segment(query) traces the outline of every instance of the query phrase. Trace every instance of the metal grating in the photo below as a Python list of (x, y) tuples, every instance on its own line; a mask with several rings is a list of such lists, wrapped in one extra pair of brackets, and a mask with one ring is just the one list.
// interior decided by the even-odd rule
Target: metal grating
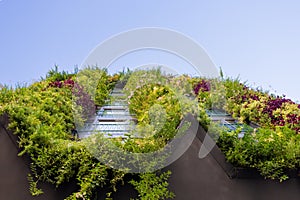
[(84, 127), (80, 130), (78, 132), (79, 137), (82, 138), (88, 137), (90, 135), (97, 132), (103, 132), (106, 137), (111, 138), (119, 137), (126, 138), (130, 131), (134, 129), (136, 120), (133, 115), (130, 114), (128, 106), (126, 103), (126, 96), (122, 93), (122, 89), (118, 88), (115, 88), (110, 95), (114, 99), (106, 101), (107, 105), (102, 106), (96, 113), (96, 117), (88, 123), (86, 123)]
[[(232, 116), (225, 111), (221, 110), (206, 110), (206, 112), (212, 121), (216, 122), (220, 122), (220, 125), (227, 128), (229, 132), (230, 131), (234, 131), (238, 129), (238, 128), (242, 128), (240, 132), (239, 134), (238, 132), (238, 137), (240, 138), (244, 137), (244, 135), (246, 132), (245, 124), (240, 123), (235, 120)], [(250, 127), (256, 128), (259, 126), (255, 125), (255, 126), (250, 124)]]

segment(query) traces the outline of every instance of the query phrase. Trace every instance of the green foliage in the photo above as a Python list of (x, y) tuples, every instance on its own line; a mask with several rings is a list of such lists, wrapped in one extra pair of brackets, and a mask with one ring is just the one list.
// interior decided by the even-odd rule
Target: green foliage
[(74, 194), (68, 198), (66, 199), (73, 199), (74, 197), (82, 199), (91, 199), (96, 189), (97, 188), (102, 187), (106, 184), (107, 180), (108, 173), (107, 171), (107, 167), (98, 162), (96, 163), (90, 163), (86, 162), (85, 164), (89, 163), (87, 164), (89, 165), (82, 165), (82, 166), (79, 170), (79, 172), (77, 178), (80, 184), (79, 184), (81, 188), (80, 191)]
[[(153, 131), (151, 135), (157, 138), (162, 138), (166, 141), (170, 140), (174, 136), (176, 128), (179, 123), (179, 121), (182, 117), (181, 107), (179, 102), (174, 92), (168, 86), (160, 84), (163, 82), (166, 82), (166, 78), (162, 76), (158, 70), (153, 70), (151, 71), (137, 71), (132, 78), (130, 78), (126, 86), (127, 93), (131, 94), (129, 97), (129, 106), (130, 112), (135, 114), (140, 126), (143, 126), (145, 131), (147, 126), (151, 126), (153, 128), (147, 127)], [(160, 117), (154, 117), (160, 113), (155, 113), (153, 108), (158, 108), (161, 112)], [(148, 77), (144, 79), (142, 77)], [(139, 77), (139, 81), (137, 80)]]
[(14, 99), (14, 94), (13, 89), (8, 87), (9, 86), (3, 86), (1, 87), (0, 88), (0, 103), (1, 101), (0, 107), (0, 113), (1, 115), (1, 110), (2, 106), (1, 105), (6, 104), (7, 104), (12, 101), (13, 97)]
[(108, 75), (106, 71), (98, 68), (89, 68), (80, 72), (76, 75), (65, 72), (59, 72), (57, 67), (47, 74), (47, 78), (33, 84), (28, 87), (18, 87), (14, 89), (6, 87), (1, 87), (0, 92), (0, 113), (8, 112), (10, 119), (9, 127), (19, 137), (20, 155), (28, 154), (31, 158), (31, 172), (28, 176), (28, 180), (30, 184), (30, 192), (34, 195), (42, 194), (42, 190), (37, 187), (40, 181), (47, 182), (59, 187), (64, 183), (76, 179), (79, 189), (69, 196), (67, 199), (93, 199), (98, 189), (105, 187), (111, 188), (111, 192), (107, 193), (108, 199), (112, 192), (117, 192), (117, 183), (122, 183), (126, 173), (112, 169), (95, 159), (91, 153), (86, 147), (84, 141), (79, 140), (70, 133), (74, 126), (74, 119), (80, 117), (80, 107), (78, 116), (74, 117), (73, 87), (75, 85), (73, 81), (77, 79), (82, 85), (95, 84), (90, 79), (94, 80), (98, 78), (96, 85), (91, 85), (96, 87), (96, 91), (93, 91), (89, 85), (85, 88), (87, 92), (95, 92), (94, 96), (98, 105), (102, 105), (117, 81), (124, 75), (116, 74), (113, 76)]
[(163, 74), (159, 68), (158, 69), (142, 70), (137, 70), (133, 72), (130, 72), (130, 77), (126, 76), (128, 80), (124, 89), (123, 90), (126, 95), (130, 98), (135, 90), (141, 88), (141, 87), (154, 84), (159, 85), (166, 85), (167, 79), (167, 77), (163, 75)]
[[(288, 178), (287, 174), (287, 170), (299, 168), (300, 158), (300, 136), (295, 130), (299, 130), (299, 121), (297, 118), (300, 114), (299, 106), (289, 100), (273, 96), (259, 89), (252, 89), (244, 84), (238, 79), (223, 78), (220, 80), (210, 80), (211, 91), (202, 91), (198, 93), (199, 105), (199, 111), (203, 113), (203, 108), (215, 107), (214, 105), (221, 105), (213, 102), (224, 101), (223, 106), (215, 106), (220, 109), (224, 109), (241, 122), (244, 123), (243, 128), (247, 133), (241, 138), (237, 137), (241, 131), (241, 127), (234, 131), (229, 131), (220, 127), (210, 126), (210, 132), (213, 132), (213, 136), (219, 136), (217, 144), (226, 155), (227, 160), (236, 166), (245, 167), (257, 168), (265, 178), (278, 179), (282, 181)], [(251, 121), (259, 124), (260, 128), (256, 129), (250, 128), (244, 124), (250, 124)], [(199, 118), (200, 124), (206, 124), (204, 119)], [(225, 100), (221, 98), (224, 95)], [(280, 123), (276, 120), (280, 120)]]
[(226, 88), (224, 84), (223, 85), (223, 81), (217, 78), (213, 79), (197, 78), (193, 78), (194, 87), (194, 91), (197, 95), (198, 101), (205, 109), (224, 109), (226, 101)]
[(168, 183), (167, 181), (171, 174), (171, 173), (172, 172), (168, 171), (158, 175), (154, 173), (145, 173), (140, 175), (140, 181), (132, 180), (130, 182), (135, 188), (139, 193), (139, 198), (142, 200), (157, 200), (174, 198), (175, 197), (174, 193), (170, 192), (167, 188), (169, 184)]
[(131, 77), (129, 79), (124, 90), (128, 97), (129, 108), (131, 113), (135, 114), (138, 121), (138, 126), (137, 130), (141, 129), (144, 133), (141, 133), (144, 137), (148, 135), (153, 136), (153, 138), (159, 142), (165, 143), (170, 140), (175, 136), (177, 128), (180, 122), (187, 113), (192, 113), (195, 117), (197, 114), (197, 102), (192, 97), (192, 85), (189, 78), (185, 75), (184, 76), (174, 77), (164, 74), (158, 69), (153, 69), (151, 70), (140, 70), (133, 72)]
[[(14, 88), (0, 87), (0, 113), (8, 113), (10, 118), (9, 128), (19, 136), (20, 156), (26, 154), (31, 157), (31, 172), (28, 176), (30, 191), (34, 196), (43, 193), (37, 186), (40, 181), (48, 182), (59, 188), (63, 183), (76, 179), (79, 190), (70, 195), (67, 199), (93, 199), (97, 190), (106, 187), (112, 189), (107, 194), (107, 199), (111, 198), (112, 193), (117, 191), (117, 187), (119, 183), (123, 184), (127, 173), (112, 169), (95, 159), (94, 152), (87, 148), (86, 142), (89, 140), (79, 140), (71, 134), (76, 119), (81, 119), (81, 114), (85, 109), (79, 104), (77, 108), (78, 112), (74, 112), (74, 88), (77, 83), (83, 86), (84, 90), (98, 106), (103, 105), (117, 81), (128, 81), (124, 91), (128, 96), (129, 107), (131, 112), (135, 114), (138, 121), (137, 127), (126, 140), (112, 139), (108, 142), (99, 133), (89, 139), (94, 140), (104, 149), (110, 146), (118, 147), (122, 151), (141, 153), (153, 152), (162, 149), (178, 132), (179, 123), (187, 113), (192, 113), (206, 129), (210, 122), (205, 110), (212, 108), (225, 109), (242, 122), (248, 123), (252, 121), (263, 123), (262, 128), (254, 129), (249, 128), (243, 138), (238, 138), (241, 129), (231, 132), (220, 128), (216, 125), (210, 127), (218, 144), (226, 155), (227, 160), (237, 166), (257, 168), (265, 178), (284, 180), (287, 179), (286, 170), (300, 168), (300, 135), (295, 132), (294, 128), (299, 128), (299, 124), (288, 123), (283, 126), (275, 126), (267, 113), (263, 113), (266, 103), (275, 98), (261, 91), (248, 88), (237, 79), (233, 80), (226, 78), (210, 80), (210, 91), (202, 91), (196, 96), (193, 91), (193, 85), (199, 82), (200, 78), (191, 78), (185, 75), (174, 77), (163, 74), (159, 69), (122, 72), (112, 76), (108, 74), (106, 70), (95, 67), (90, 67), (75, 74), (70, 74), (66, 72), (59, 72), (57, 67), (47, 74), (47, 78), (28, 87), (18, 87)], [(168, 190), (168, 179), (171, 172), (160, 173), (142, 173), (138, 179), (129, 181), (139, 193), (139, 199), (159, 199), (174, 198), (174, 194)], [(272, 116), (276, 117), (281, 116), (283, 121), (288, 122), (290, 115), (300, 115), (298, 104), (284, 103), (277, 109), (272, 110)], [(102, 153), (98, 150), (99, 155), (108, 159), (115, 155), (122, 162), (121, 157), (108, 151)], [(159, 158), (151, 163), (147, 163), (148, 167), (156, 164), (165, 158)], [(137, 133), (144, 137), (140, 138), (132, 137)]]
[(43, 192), (40, 188), (39, 190), (37, 186), (38, 181), (34, 181), (34, 180), (31, 174), (28, 174), (28, 177), (27, 177), (30, 187), (29, 189), (31, 194), (34, 196), (39, 196), (37, 195), (43, 194)]
[(112, 88), (108, 80), (109, 76), (106, 69), (101, 69), (97, 67), (88, 67), (84, 69), (80, 71), (79, 71), (76, 77), (76, 81), (80, 86), (84, 88), (85, 92), (86, 92), (90, 95), (92, 100), (94, 101), (96, 105), (100, 106), (104, 104), (104, 100), (108, 97), (109, 93)]
[(51, 81), (49, 82), (57, 81), (61, 81), (66, 80), (72, 77), (75, 74), (71, 74), (66, 71), (60, 71), (59, 72), (58, 67), (59, 66), (55, 65), (54, 69), (49, 70), (49, 71), (46, 76), (46, 80)]
[(276, 130), (261, 128), (250, 131), (241, 139), (237, 139), (237, 133), (225, 133), (221, 136), (221, 140), (226, 141), (227, 145), (223, 145), (223, 150), (225, 150), (227, 158), (230, 162), (238, 166), (245, 167), (253, 167), (258, 169), (264, 177), (274, 179), (284, 180), (287, 178), (286, 171), (288, 169), (295, 169), (300, 167), (300, 134), (296, 135), (291, 129), (284, 127), (277, 127)]

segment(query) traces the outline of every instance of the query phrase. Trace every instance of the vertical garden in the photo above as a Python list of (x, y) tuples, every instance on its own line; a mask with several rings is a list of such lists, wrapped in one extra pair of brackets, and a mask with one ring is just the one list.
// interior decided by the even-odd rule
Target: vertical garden
[[(124, 151), (138, 153), (147, 153), (157, 151), (163, 148), (176, 136), (181, 122), (186, 114), (191, 113), (207, 131), (213, 127), (216, 143), (226, 156), (227, 161), (236, 166), (257, 169), (263, 177), (283, 181), (288, 179), (288, 170), (300, 170), (300, 105), (282, 96), (277, 96), (261, 90), (252, 88), (239, 80), (221, 77), (217, 79), (209, 79), (184, 75), (176, 76), (163, 73), (158, 69), (121, 72), (111, 75), (104, 69), (91, 67), (75, 73), (61, 72), (56, 68), (49, 71), (45, 78), (28, 86), (12, 88), (5, 86), (0, 89), (0, 114), (9, 114), (9, 128), (19, 137), (18, 142), (20, 150), (19, 156), (29, 155), (31, 172), (28, 176), (31, 195), (42, 195), (43, 191), (39, 187), (39, 182), (48, 182), (58, 187), (74, 179), (79, 188), (65, 199), (95, 199), (97, 191), (105, 191), (107, 199), (111, 199), (114, 193), (125, 184), (130, 184), (137, 191), (139, 199), (169, 199), (175, 197), (176, 191), (168, 190), (168, 180), (171, 175), (171, 171), (163, 172), (159, 170), (135, 174), (112, 168), (98, 159), (85, 147), (91, 139), (80, 139), (74, 132), (79, 126), (83, 126), (87, 120), (95, 115), (98, 109), (109, 101), (114, 101), (109, 95), (118, 82), (124, 83), (123, 91), (127, 97), (127, 101), (130, 112), (135, 115), (137, 122), (135, 131), (128, 133), (128, 138), (105, 138), (102, 133), (97, 133), (99, 142), (109, 140), (116, 146)], [(222, 110), (227, 112), (243, 125), (233, 131), (221, 126), (219, 122), (212, 122), (207, 113), (210, 110)], [(243, 131), (243, 137), (238, 136)], [(134, 137), (138, 133), (141, 137)], [(103, 153), (99, 156), (108, 156)], [(255, 128), (250, 124), (256, 124)]]

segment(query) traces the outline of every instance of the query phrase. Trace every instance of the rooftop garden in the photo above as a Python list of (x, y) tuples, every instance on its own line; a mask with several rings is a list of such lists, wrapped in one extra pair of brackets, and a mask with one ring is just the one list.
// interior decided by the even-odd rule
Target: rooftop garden
[[(282, 96), (276, 96), (265, 91), (253, 89), (237, 79), (226, 78), (222, 76), (215, 79), (209, 79), (184, 75), (176, 76), (165, 74), (158, 69), (121, 72), (111, 75), (104, 69), (91, 67), (75, 73), (61, 72), (56, 68), (49, 71), (45, 78), (28, 86), (12, 88), (5, 86), (0, 89), (0, 114), (7, 113), (10, 121), (9, 128), (19, 137), (20, 156), (27, 154), (31, 160), (31, 172), (28, 176), (31, 195), (38, 195), (44, 193), (38, 186), (41, 181), (50, 183), (58, 187), (71, 180), (76, 180), (79, 189), (65, 199), (91, 199), (95, 197), (96, 191), (102, 188), (111, 188), (106, 194), (107, 199), (112, 199), (113, 195), (122, 184), (130, 184), (137, 190), (139, 199), (168, 199), (176, 197), (174, 192), (168, 190), (168, 179), (171, 175), (170, 171), (164, 172), (160, 170), (136, 174), (113, 168), (95, 158), (95, 154), (88, 149), (86, 144), (96, 140), (101, 144), (106, 145), (108, 140), (124, 151), (138, 153), (147, 153), (160, 150), (174, 138), (180, 129), (180, 123), (186, 114), (191, 113), (208, 132), (213, 127), (215, 141), (226, 156), (227, 161), (237, 166), (257, 169), (263, 177), (282, 181), (288, 179), (288, 170), (300, 169), (300, 105)], [(136, 128), (128, 134), (128, 138), (106, 138), (101, 132), (92, 137), (84, 139), (78, 137), (74, 132), (81, 127), (108, 101), (115, 101), (109, 94), (119, 82), (126, 84), (123, 89), (130, 113), (134, 114), (136, 118)], [(229, 130), (218, 122), (213, 122), (207, 114), (209, 110), (222, 110), (228, 113), (242, 125), (234, 130)], [(109, 158), (109, 153), (97, 150), (100, 156)], [(143, 137), (132, 137), (137, 134)], [(244, 136), (239, 136), (242, 131)]]

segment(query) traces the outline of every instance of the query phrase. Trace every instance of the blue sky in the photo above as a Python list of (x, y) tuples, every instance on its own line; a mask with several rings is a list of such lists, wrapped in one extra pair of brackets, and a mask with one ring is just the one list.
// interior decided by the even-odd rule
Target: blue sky
[[(279, 1), (263, 0), (245, 1), (239, 0), (229, 1), (170, 1), (166, 0), (136, 1), (128, 0), (124, 1), (66, 0), (62, 1), (54, 0), (49, 1), (27, 0), (0, 0), (0, 64), (1, 68), (0, 83), (11, 84), (18, 82), (27, 82), (45, 75), (47, 71), (56, 64), (62, 69), (72, 71), (74, 67), (81, 64), (92, 49), (109, 37), (118, 33), (135, 28), (146, 27), (158, 27), (176, 30), (192, 38), (204, 48), (217, 66), (221, 66), (226, 75), (233, 77), (239, 76), (244, 81), (248, 81), (250, 85), (261, 86), (267, 90), (276, 90), (278, 94), (285, 94), (295, 100), (300, 100), (299, 87), (298, 83), (300, 71), (300, 2), (296, 0)], [(137, 53), (115, 64), (120, 66), (121, 64), (134, 66), (138, 64), (142, 56)], [(148, 53), (147, 61), (152, 62), (162, 62), (165, 58), (167, 64), (172, 64), (169, 56)], [(182, 67), (183, 72), (187, 69)]]

